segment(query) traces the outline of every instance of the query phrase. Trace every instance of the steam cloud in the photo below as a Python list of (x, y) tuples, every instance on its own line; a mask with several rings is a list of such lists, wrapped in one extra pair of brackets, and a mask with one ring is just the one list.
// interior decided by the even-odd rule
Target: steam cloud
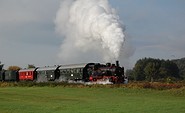
[(105, 62), (114, 60), (114, 61), (119, 59), (120, 54), (122, 47), (123, 49), (123, 44), (125, 40), (124, 30), (124, 26), (122, 24), (119, 19), (119, 17), (116, 13), (115, 9), (114, 9), (109, 5), (108, 0), (63, 0), (61, 3), (60, 8), (57, 14), (55, 22), (56, 26), (56, 30), (64, 37), (62, 41), (61, 48), (61, 52), (60, 50), (59, 56), (63, 63), (72, 63), (88, 61), (105, 61)]

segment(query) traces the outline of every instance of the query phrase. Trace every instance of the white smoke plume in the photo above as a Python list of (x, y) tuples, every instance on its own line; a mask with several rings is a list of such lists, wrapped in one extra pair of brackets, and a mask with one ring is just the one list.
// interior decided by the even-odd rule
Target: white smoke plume
[(57, 13), (55, 21), (56, 27), (57, 32), (58, 32), (64, 37), (62, 41), (61, 48), (59, 55), (60, 58), (63, 63), (75, 63), (80, 62), (99, 61), (103, 61), (105, 62), (118, 60), (125, 40), (124, 29), (124, 27), (119, 19), (119, 17), (116, 13), (115, 9), (110, 6), (108, 0), (62, 0), (61, 3), (59, 11)]

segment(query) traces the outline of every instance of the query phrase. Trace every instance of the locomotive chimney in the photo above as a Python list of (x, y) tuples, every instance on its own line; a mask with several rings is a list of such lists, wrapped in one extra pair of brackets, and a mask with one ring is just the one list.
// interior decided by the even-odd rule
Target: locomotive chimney
[(119, 61), (116, 61), (116, 66), (119, 67)]

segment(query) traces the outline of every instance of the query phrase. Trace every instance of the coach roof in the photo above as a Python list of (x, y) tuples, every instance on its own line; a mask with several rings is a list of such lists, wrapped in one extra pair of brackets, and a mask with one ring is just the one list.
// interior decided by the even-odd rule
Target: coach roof
[(38, 71), (51, 70), (55, 70), (59, 68), (61, 66), (47, 66), (43, 67), (40, 67), (36, 70)]
[(34, 71), (38, 68), (32, 68), (28, 69), (22, 69), (18, 71), (20, 72), (26, 72), (30, 71)]
[(88, 64), (84, 63), (82, 64), (74, 64), (66, 65), (62, 65), (58, 68), (60, 69), (64, 69), (77, 68), (83, 68)]

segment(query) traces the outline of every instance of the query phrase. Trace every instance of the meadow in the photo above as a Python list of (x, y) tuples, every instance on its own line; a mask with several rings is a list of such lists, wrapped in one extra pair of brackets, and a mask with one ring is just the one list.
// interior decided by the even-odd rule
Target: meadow
[(92, 87), (82, 87), (81, 85), (77, 87), (72, 87), (68, 86), (64, 87), (58, 86), (53, 87), (47, 86), (40, 87), (36, 86), (28, 87), (10, 87), (12, 86), (4, 87), (0, 87), (0, 113), (176, 113), (185, 113), (185, 87), (175, 89), (161, 90), (149, 89), (139, 88), (117, 87), (107, 87), (105, 86), (97, 87), (90, 86)]

